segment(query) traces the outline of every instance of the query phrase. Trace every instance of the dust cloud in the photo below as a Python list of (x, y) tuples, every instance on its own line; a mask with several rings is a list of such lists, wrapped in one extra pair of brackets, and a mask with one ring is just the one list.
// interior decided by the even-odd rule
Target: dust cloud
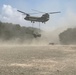
[(49, 45), (49, 43), (52, 43), (59, 44), (59, 39), (58, 34), (57, 34), (54, 32), (44, 32), (46, 31), (40, 33), (41, 35), (41, 37), (36, 37), (36, 39), (33, 35), (33, 38), (31, 40), (26, 38), (22, 39), (20, 38), (16, 38), (8, 40), (6, 40), (0, 39), (0, 45), (24, 45), (28, 46), (35, 45), (33, 46), (37, 45), (35, 46), (40, 45)]
[[(58, 21), (55, 25), (54, 29), (51, 28), (51, 26), (47, 25), (49, 27), (48, 30), (43, 30), (45, 31), (41, 32), (41, 36), (42, 34), (41, 38), (35, 39), (33, 41), (34, 43), (47, 44), (52, 43), (57, 44), (55, 45), (61, 44), (60, 41), (59, 34), (63, 32), (69, 28), (76, 28), (76, 15), (73, 11), (69, 10), (66, 11), (66, 12), (62, 17), (57, 20)], [(47, 22), (46, 24), (48, 24)], [(54, 20), (54, 22), (55, 22), (55, 21)], [(51, 22), (50, 23), (51, 25)], [(45, 27), (46, 27), (46, 26), (45, 25)], [(71, 34), (71, 33), (70, 32), (70, 34)]]

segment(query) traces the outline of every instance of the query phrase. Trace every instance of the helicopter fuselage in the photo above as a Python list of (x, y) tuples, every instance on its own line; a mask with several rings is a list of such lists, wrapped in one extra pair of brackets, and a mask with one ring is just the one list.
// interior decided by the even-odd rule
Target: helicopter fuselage
[(40, 17), (30, 16), (29, 14), (25, 16), (27, 17), (23, 18), (28, 21), (30, 21), (34, 23), (35, 22), (40, 22), (44, 23), (49, 20), (49, 15), (50, 14), (46, 13), (44, 14)]

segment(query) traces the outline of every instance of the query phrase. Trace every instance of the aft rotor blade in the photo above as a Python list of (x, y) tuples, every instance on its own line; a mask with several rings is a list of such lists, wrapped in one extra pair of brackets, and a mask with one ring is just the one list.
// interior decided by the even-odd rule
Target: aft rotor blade
[(51, 12), (48, 14), (52, 14), (61, 13), (60, 11), (58, 12)]

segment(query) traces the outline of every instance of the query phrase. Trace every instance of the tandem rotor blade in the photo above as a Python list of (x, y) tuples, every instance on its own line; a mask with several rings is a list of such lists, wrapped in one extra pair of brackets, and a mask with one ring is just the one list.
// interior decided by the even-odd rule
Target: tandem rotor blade
[(40, 14), (38, 13), (26, 13), (22, 11), (18, 10), (17, 11), (19, 12), (25, 14), (23, 15), (34, 14)]
[[(47, 14), (51, 14), (62, 13), (60, 11), (56, 12), (50, 12)], [(34, 11), (41, 13), (45, 13), (47, 12), (42, 12), (37, 10), (31, 9)]]
[(28, 14), (22, 11), (18, 10), (17, 11), (26, 15)]
[(40, 13), (44, 13), (46, 12), (42, 12), (37, 10), (32, 9), (32, 10)]
[(58, 12), (51, 12), (47, 14), (51, 14), (62, 13), (60, 11)]

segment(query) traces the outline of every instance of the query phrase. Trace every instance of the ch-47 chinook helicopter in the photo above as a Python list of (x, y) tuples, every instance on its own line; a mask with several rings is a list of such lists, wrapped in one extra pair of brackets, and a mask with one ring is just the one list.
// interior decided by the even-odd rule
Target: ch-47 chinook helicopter
[(46, 22), (49, 20), (49, 14), (54, 14), (59, 13), (61, 12), (50, 12), (48, 13), (42, 12), (35, 10), (33, 11), (36, 11), (40, 13), (45, 13), (40, 17), (30, 16), (30, 14), (39, 14), (37, 13), (31, 13), (29, 14), (19, 10), (16, 11), (23, 13), (23, 14), (27, 16), (24, 18), (24, 19), (28, 21), (31, 21), (32, 23), (39, 22), (45, 23)]
[[(33, 10), (39, 12), (37, 13), (26, 13), (22, 11), (18, 10), (17, 11), (25, 15), (27, 16), (24, 18), (24, 19), (28, 21), (31, 21), (31, 23), (39, 22), (39, 30), (40, 28), (40, 22), (45, 23), (49, 20), (49, 14), (53, 14), (60, 13), (60, 11), (56, 12), (50, 12), (48, 13), (42, 12), (35, 10)], [(31, 16), (29, 15), (32, 14), (38, 14), (39, 13), (44, 13), (41, 17)], [(36, 38), (37, 37), (41, 37), (41, 34), (34, 34), (33, 32), (33, 36)]]

